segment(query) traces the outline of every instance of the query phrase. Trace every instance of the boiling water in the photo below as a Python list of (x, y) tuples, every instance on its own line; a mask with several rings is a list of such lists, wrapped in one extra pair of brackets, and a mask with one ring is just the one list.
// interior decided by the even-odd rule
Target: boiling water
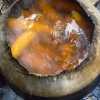
[(55, 75), (59, 74), (64, 71), (68, 70), (68, 71), (74, 69), (88, 57), (88, 49), (90, 42), (90, 37), (92, 36), (88, 35), (92, 32), (91, 28), (92, 26), (88, 19), (83, 16), (82, 10), (78, 4), (76, 3), (68, 0), (67, 2), (64, 0), (63, 1), (59, 0), (54, 0), (56, 1), (50, 0), (38, 0), (32, 7), (31, 9), (26, 10), (22, 10), (21, 16), (17, 18), (9, 18), (8, 21), (8, 26), (10, 30), (10, 31), (7, 35), (7, 39), (10, 46), (12, 55), (23, 67), (27, 69), (30, 74), (33, 74), (43, 76)]

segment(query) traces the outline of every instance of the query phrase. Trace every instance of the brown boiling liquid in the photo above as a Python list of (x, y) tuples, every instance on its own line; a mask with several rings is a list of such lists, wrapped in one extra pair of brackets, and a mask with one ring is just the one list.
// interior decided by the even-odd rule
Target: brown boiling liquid
[[(51, 25), (55, 23), (55, 21), (59, 20), (57, 19), (62, 19), (64, 21), (65, 19), (68, 15), (76, 20), (77, 22), (80, 26), (85, 32), (89, 40), (91, 41), (92, 37), (92, 34), (94, 27), (93, 23), (91, 22), (84, 11), (80, 6), (75, 0), (38, 0), (34, 1), (36, 2), (30, 10), (31, 11), (28, 11), (24, 10), (23, 12), (24, 16), (28, 17), (29, 16), (34, 12), (36, 13), (39, 12), (44, 14), (45, 18), (49, 20), (49, 24)], [(75, 14), (74, 13), (75, 10), (77, 12), (81, 14), (80, 18), (76, 16), (76, 17), (71, 15)]]
[[(17, 59), (22, 66), (28, 70), (30, 74), (33, 74), (43, 76), (56, 75), (66, 70), (70, 70), (74, 69), (87, 57), (88, 53), (88, 47), (86, 47), (87, 44), (90, 39), (90, 33), (92, 32), (92, 28), (90, 27), (93, 27), (87, 18), (84, 17), (83, 14), (79, 14), (84, 11), (76, 4), (78, 3), (73, 2), (70, 0), (37, 0), (37, 1), (30, 10), (22, 10), (22, 16), (26, 17), (24, 18), (9, 18), (8, 21), (8, 26), (12, 32), (6, 35), (11, 46), (17, 39), (22, 34), (27, 30), (33, 30), (34, 32), (34, 28), (29, 29), (29, 25), (32, 23), (34, 24), (34, 22), (47, 25), (52, 31), (44, 29), (40, 31), (36, 32), (35, 31), (36, 35), (35, 36), (28, 46), (25, 48), (23, 50)], [(68, 23), (72, 22), (73, 18), (75, 21), (76, 19), (75, 24), (81, 27), (78, 28), (85, 30), (83, 32), (83, 34), (77, 34), (77, 33), (74, 29), (72, 32), (68, 32), (71, 34), (68, 36), (64, 34), (63, 34)], [(29, 18), (32, 14), (39, 14), (41, 15), (34, 20), (34, 21), (30, 19), (26, 20), (25, 19), (25, 18)], [(75, 14), (75, 16), (73, 16), (73, 10)], [(28, 24), (24, 24), (24, 22), (28, 22)], [(39, 30), (41, 29), (39, 28), (41, 27), (37, 26)], [(76, 14), (77, 11), (79, 15)], [(88, 41), (87, 39), (88, 36)], [(56, 25), (57, 23), (57, 27)]]

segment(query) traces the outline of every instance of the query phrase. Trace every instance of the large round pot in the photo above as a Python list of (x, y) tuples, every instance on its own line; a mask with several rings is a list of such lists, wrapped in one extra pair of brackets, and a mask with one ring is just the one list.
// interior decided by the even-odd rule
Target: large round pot
[[(0, 18), (0, 58), (0, 70), (3, 75), (9, 83), (13, 86), (15, 90), (21, 91), (22, 93), (27, 94), (31, 96), (36, 96), (48, 98), (52, 98), (56, 97), (58, 98), (66, 96), (67, 99), (74, 99), (78, 97), (76, 96), (80, 97), (83, 95), (85, 95), (87, 90), (90, 91), (91, 87), (95, 86), (98, 82), (99, 81), (100, 69), (99, 62), (100, 64), (100, 14), (91, 1), (92, 0), (77, 0), (77, 1), (81, 6), (87, 14), (92, 20), (95, 26), (92, 42), (90, 50), (91, 54), (90, 56), (85, 63), (82, 64), (80, 68), (74, 71), (60, 74), (60, 75), (49, 77), (40, 77), (32, 75), (29, 75), (23, 71), (23, 67), (22, 69), (19, 64), (12, 59), (9, 54), (5, 38), (5, 33), (6, 33), (5, 29), (5, 25), (8, 14), (7, 14)], [(15, 88), (16, 86), (16, 90)]]

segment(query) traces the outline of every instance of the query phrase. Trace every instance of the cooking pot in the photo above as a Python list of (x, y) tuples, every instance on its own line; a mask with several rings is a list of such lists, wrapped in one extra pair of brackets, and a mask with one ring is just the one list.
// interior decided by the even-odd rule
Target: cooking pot
[(96, 86), (100, 78), (100, 36), (100, 13), (95, 6), (95, 2), (91, 0), (78, 0), (74, 1), (76, 2), (81, 6), (84, 11), (89, 17), (92, 21), (95, 27), (94, 28), (94, 29), (91, 46), (90, 49), (90, 56), (81, 65), (81, 67), (80, 67), (74, 71), (70, 72), (65, 72), (60, 74), (56, 76), (43, 77), (39, 77), (34, 75), (28, 75), (26, 71), (13, 59), (10, 56), (9, 50), (6, 41), (6, 30), (5, 23), (6, 25), (6, 20), (10, 15), (13, 8), (9, 11), (11, 12), (5, 14), (0, 17), (0, 70), (2, 74), (10, 85), (16, 92), (21, 94), (25, 97), (28, 97), (36, 99), (40, 99), (42, 98), (43, 100), (48, 98), (49, 99), (61, 99), (65, 98), (69, 100), (71, 99), (75, 100), (75, 99), (79, 100), (78, 99), (85, 95)]

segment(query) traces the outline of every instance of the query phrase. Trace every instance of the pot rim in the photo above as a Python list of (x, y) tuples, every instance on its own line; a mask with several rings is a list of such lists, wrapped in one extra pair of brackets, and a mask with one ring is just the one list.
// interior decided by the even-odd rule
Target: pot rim
[[(61, 75), (50, 77), (41, 77), (32, 76), (32, 77), (21, 73), (21, 71), (13, 64), (12, 63), (12, 59), (6, 56), (5, 52), (2, 52), (2, 57), (0, 58), (1, 60), (0, 64), (0, 68), (2, 72), (8, 81), (8, 78), (10, 83), (15, 85), (19, 88), (20, 87), (22, 91), (28, 91), (26, 92), (31, 94), (30, 95), (42, 96), (47, 97), (56, 97), (63, 96), (74, 93), (74, 92), (78, 91), (83, 88), (85, 87), (98, 77), (100, 74), (100, 69), (99, 65), (100, 59), (100, 25), (100, 16), (99, 12), (94, 6), (91, 2), (90, 0), (77, 0), (79, 4), (83, 7), (84, 10), (92, 20), (95, 25), (94, 35), (95, 33), (96, 35), (93, 41), (93, 46), (95, 46), (96, 50), (96, 55), (94, 60), (81, 69), (79, 70), (81, 71), (77, 71), (65, 74), (66, 75)], [(0, 41), (1, 42), (3, 42), (3, 46), (0, 42), (0, 44), (0, 48), (1, 46), (3, 50), (5, 44), (4, 41), (1, 41), (3, 39), (0, 39)], [(3, 35), (4, 37), (4, 34), (5, 33), (1, 32), (0, 38), (2, 38)], [(9, 62), (6, 62), (4, 61), (8, 59), (10, 59)], [(12, 75), (16, 74), (16, 73), (18, 74), (13, 77)], [(15, 66), (17, 68), (12, 68)], [(9, 67), (7, 66), (10, 65)], [(9, 71), (10, 68), (10, 73)], [(6, 71), (5, 69), (6, 67)]]

